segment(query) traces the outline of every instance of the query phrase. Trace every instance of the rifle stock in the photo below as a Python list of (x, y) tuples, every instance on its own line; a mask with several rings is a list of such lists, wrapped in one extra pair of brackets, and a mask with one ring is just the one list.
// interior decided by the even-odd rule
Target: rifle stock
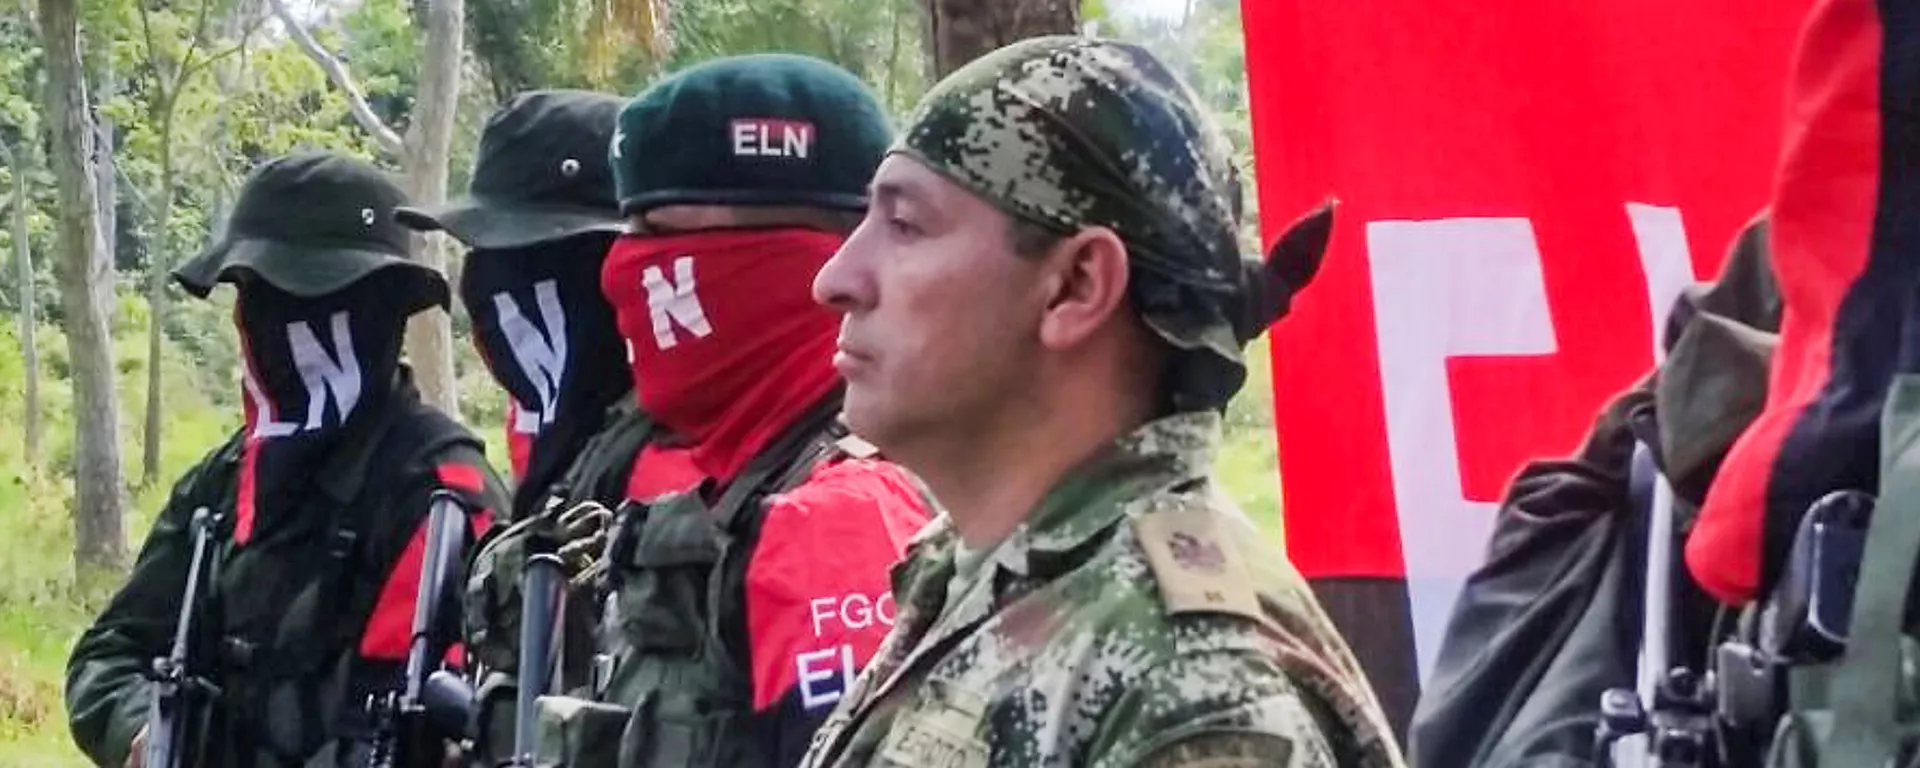
[(192, 553), (173, 638), (167, 654), (153, 659), (151, 695), (146, 722), (143, 764), (147, 768), (180, 768), (191, 764), (188, 754), (190, 728), (196, 719), (195, 705), (201, 694), (212, 689), (206, 682), (195, 677), (190, 654), (194, 620), (207, 561), (209, 546), (218, 518), (207, 507), (199, 507), (193, 514), (189, 524), (193, 542)]

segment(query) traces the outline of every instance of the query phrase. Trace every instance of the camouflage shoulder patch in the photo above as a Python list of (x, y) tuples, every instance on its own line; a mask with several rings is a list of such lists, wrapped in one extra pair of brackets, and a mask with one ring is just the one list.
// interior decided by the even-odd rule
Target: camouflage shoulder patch
[(1304, 768), (1315, 763), (1299, 762), (1292, 740), (1270, 733), (1208, 733), (1181, 740), (1158, 749), (1136, 764), (1134, 768)]
[(1221, 535), (1218, 513), (1204, 505), (1170, 504), (1141, 514), (1132, 521), (1133, 530), (1157, 583), (1168, 614), (1221, 613), (1242, 616), (1265, 624), (1270, 622), (1261, 607), (1258, 596), (1239, 551)]

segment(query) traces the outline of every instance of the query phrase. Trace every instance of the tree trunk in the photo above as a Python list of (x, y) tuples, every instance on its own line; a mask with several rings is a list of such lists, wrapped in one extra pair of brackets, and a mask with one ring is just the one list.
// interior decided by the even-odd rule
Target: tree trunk
[[(207, 231), (216, 242), (223, 235), (228, 206), (228, 162), (233, 155), (230, 110), (236, 86), (247, 81), (252, 28), (241, 41), (241, 48), (234, 57), (216, 63), (213, 70), (218, 100), (215, 121), (215, 134), (206, 146), (211, 170), (211, 199), (206, 211), (208, 218)], [(242, 26), (261, 13), (258, 0), (238, 0), (221, 21), (220, 39), (227, 40), (241, 34)]]
[[(226, 218), (226, 189), (223, 180), (231, 142), (231, 127), (229, 121), (229, 106), (235, 81), (243, 76), (246, 67), (247, 51), (243, 48), (236, 60), (218, 62), (213, 71), (218, 99), (215, 120), (215, 133), (208, 145), (213, 177), (211, 193), (212, 198), (206, 209), (210, 224), (206, 230), (216, 238), (222, 234), (219, 223)], [(249, 3), (241, 2), (222, 20), (221, 39), (230, 39), (235, 36), (241, 19), (252, 12)]]
[[(283, 0), (266, 0), (295, 44), (327, 74), (329, 81), (345, 93), (355, 119), (385, 151), (400, 158), (405, 171), (405, 190), (413, 205), (428, 206), (445, 200), (452, 134), (458, 101), (464, 25), (464, 0), (415, 0), (413, 19), (421, 25), (422, 43), (416, 99), (406, 136), (398, 136), (374, 113), (343, 63), (315, 40), (292, 14)], [(433, 308), (410, 319), (406, 335), (406, 351), (424, 400), (451, 414), (459, 413), (449, 315)], [(448, 274), (448, 259), (439, 234), (413, 236), (414, 258), (428, 266)]]
[[(117, 161), (114, 154), (117, 129), (101, 109), (95, 121), (97, 161), (94, 167), (100, 214), (99, 225), (102, 232), (105, 251), (103, 259), (111, 271), (117, 266), (116, 253), (119, 241)], [(102, 55), (100, 91), (92, 103), (103, 107), (116, 93), (116, 82), (111, 55)]]
[(163, 112), (159, 119), (160, 184), (158, 209), (147, 212), (155, 230), (147, 244), (149, 267), (148, 279), (149, 319), (146, 406), (143, 443), (142, 485), (151, 485), (159, 480), (162, 439), (162, 406), (163, 332), (167, 309), (166, 284), (171, 261), (170, 220), (174, 186), (174, 156), (172, 144), (173, 118), (173, 96), (169, 95), (161, 108)]
[(16, 277), (19, 287), (20, 336), (25, 365), (24, 402), (25, 456), (30, 465), (38, 465), (41, 440), (40, 428), (39, 367), (36, 338), (37, 318), (35, 307), (36, 298), (27, 217), (28, 198), (25, 182), (26, 168), (22, 159), (28, 154), (24, 148), (17, 154), (0, 143), (0, 159), (7, 163), (12, 179), (13, 190), (12, 221), (12, 237), (15, 248)]
[(929, 82), (934, 82), (982, 55), (1019, 40), (1036, 36), (1077, 34), (1079, 26), (1079, 3), (1075, 0), (925, 0), (925, 40), (932, 70)]
[[(458, 104), (465, 0), (426, 0), (424, 39), (418, 79), (418, 95), (404, 140), (407, 193), (413, 205), (432, 205), (445, 200), (455, 113)], [(408, 325), (406, 348), (424, 400), (451, 414), (459, 414), (449, 316), (437, 308), (416, 315)], [(443, 237), (437, 234), (414, 237), (416, 259), (445, 274), (450, 271)]]
[(61, 253), (59, 276), (74, 386), (76, 507), (74, 511), (76, 564), (81, 577), (123, 565), (125, 557), (120, 455), (117, 440), (118, 412), (107, 315), (114, 272), (105, 259), (104, 233), (99, 225), (98, 191), (88, 163), (94, 159), (93, 134), (89, 123), (87, 95), (79, 49), (77, 0), (39, 0), (46, 73), (45, 111), (51, 147), (50, 164), (57, 180), (59, 211), (57, 230)]
[(884, 90), (885, 107), (890, 111), (900, 109), (896, 102), (899, 57), (902, 49), (902, 23), (901, 3), (897, 0), (889, 3), (891, 21)]

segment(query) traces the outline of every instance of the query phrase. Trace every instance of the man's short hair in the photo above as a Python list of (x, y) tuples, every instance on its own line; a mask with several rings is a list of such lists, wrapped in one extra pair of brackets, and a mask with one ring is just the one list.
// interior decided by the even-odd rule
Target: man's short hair
[(1038, 259), (1046, 254), (1067, 237), (1045, 226), (1017, 217), (1009, 217), (1008, 238), (1013, 254), (1024, 259)]

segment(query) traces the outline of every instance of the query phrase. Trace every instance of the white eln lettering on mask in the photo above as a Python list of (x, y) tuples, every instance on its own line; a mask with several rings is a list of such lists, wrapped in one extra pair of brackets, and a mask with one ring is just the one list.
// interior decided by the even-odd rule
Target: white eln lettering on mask
[(292, 422), (277, 421), (277, 408), (267, 397), (255, 378), (251, 361), (242, 359), (243, 385), (255, 408), (256, 417), (258, 421), (251, 434), (253, 439), (275, 438), (293, 434), (299, 430), (299, 425)]
[(677, 324), (698, 338), (710, 336), (713, 331), (697, 295), (692, 256), (680, 256), (673, 261), (674, 277), (670, 282), (658, 266), (647, 266), (641, 278), (647, 295), (656, 344), (660, 350), (670, 349), (680, 342), (672, 326)]
[(534, 387), (540, 400), (537, 412), (523, 406), (516, 408), (515, 431), (524, 434), (534, 434), (555, 420), (569, 351), (565, 313), (557, 294), (557, 281), (548, 278), (533, 285), (536, 303), (545, 332), (528, 320), (508, 291), (498, 292), (492, 297), (500, 328), (517, 363)]
[(311, 326), (305, 321), (290, 323), (287, 329), (292, 358), (307, 391), (308, 404), (304, 430), (316, 430), (321, 427), (328, 400), (334, 401), (341, 424), (348, 419), (359, 399), (362, 389), (362, 374), (359, 361), (355, 354), (348, 311), (335, 312), (329, 319), (333, 351), (331, 355), (323, 349)]

